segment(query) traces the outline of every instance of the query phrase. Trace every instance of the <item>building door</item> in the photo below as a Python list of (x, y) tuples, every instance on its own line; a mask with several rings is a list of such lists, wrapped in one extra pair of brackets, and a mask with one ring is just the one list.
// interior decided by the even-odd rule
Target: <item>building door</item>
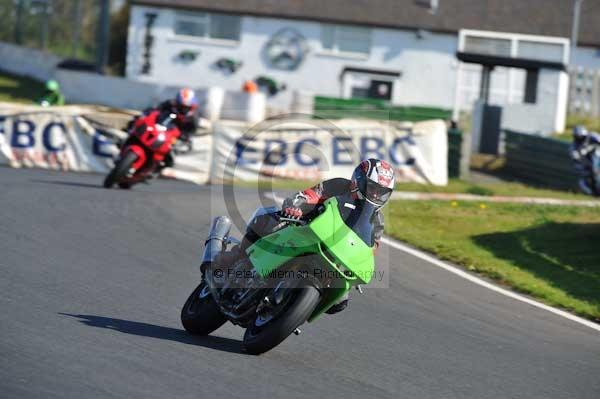
[(502, 107), (483, 104), (483, 113), (481, 131), (481, 138), (479, 152), (485, 154), (491, 154), (496, 155), (498, 154), (501, 129), (502, 111)]

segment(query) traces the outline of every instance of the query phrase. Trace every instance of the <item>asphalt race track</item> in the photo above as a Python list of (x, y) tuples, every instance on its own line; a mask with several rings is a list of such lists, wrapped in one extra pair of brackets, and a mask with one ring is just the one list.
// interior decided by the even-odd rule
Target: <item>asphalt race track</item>
[[(308, 398), (495, 398), (600, 398), (600, 332), (487, 290), (411, 256), (387, 247), (380, 252), (377, 263), (389, 266), (389, 288), (365, 289), (365, 295), (353, 295), (349, 308), (338, 315), (324, 317), (267, 354), (257, 357), (242, 353), (242, 330), (229, 323), (206, 339), (188, 336), (179, 323), (180, 307), (199, 280), (198, 264), (211, 216), (225, 212), (225, 203), (233, 204), (229, 193), (223, 201), (223, 187), (201, 187), (174, 181), (158, 181), (126, 191), (100, 189), (103, 176), (0, 168), (0, 311), (0, 398)], [(234, 195), (245, 217), (258, 205), (254, 191), (238, 189)]]

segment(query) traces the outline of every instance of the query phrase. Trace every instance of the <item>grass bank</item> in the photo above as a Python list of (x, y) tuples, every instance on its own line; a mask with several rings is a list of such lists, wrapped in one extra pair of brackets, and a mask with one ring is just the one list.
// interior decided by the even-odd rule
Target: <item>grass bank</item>
[(487, 183), (472, 183), (458, 179), (450, 179), (448, 185), (444, 186), (423, 185), (416, 183), (400, 183), (396, 185), (396, 190), (435, 193), (462, 193), (489, 196), (508, 196), (541, 197), (565, 199), (591, 200), (591, 197), (582, 194), (571, 192), (547, 189), (538, 188), (515, 182)]
[(5, 73), (6, 72), (0, 72), (0, 102), (34, 103), (43, 93), (44, 89), (44, 84), (29, 78), (21, 77)]
[[(589, 200), (593, 198), (577, 193), (555, 190), (538, 188), (519, 183), (512, 182), (490, 183), (479, 183), (477, 184), (458, 179), (450, 179), (447, 186), (438, 186), (415, 183), (397, 183), (396, 191), (422, 192), (429, 193), (462, 193), (489, 196), (497, 195), (500, 196), (522, 196), (526, 197), (567, 199), (582, 200)], [(267, 189), (287, 191), (297, 191), (311, 186), (318, 183), (318, 181), (286, 179), (273, 179), (271, 180), (263, 180), (256, 182), (240, 181), (236, 181), (234, 185), (243, 187), (252, 188), (258, 187), (262, 189)]]
[(590, 319), (600, 320), (600, 253), (598, 249), (600, 241), (600, 209), (581, 208), (577, 207), (535, 206), (515, 204), (491, 204), (433, 201), (391, 201), (386, 221), (386, 232), (392, 236), (487, 277), (538, 299), (547, 304), (563, 308)]

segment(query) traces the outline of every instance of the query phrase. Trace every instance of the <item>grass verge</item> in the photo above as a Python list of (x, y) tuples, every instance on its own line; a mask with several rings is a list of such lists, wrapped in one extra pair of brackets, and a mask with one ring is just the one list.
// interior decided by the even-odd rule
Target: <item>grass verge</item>
[[(542, 197), (563, 199), (586, 200), (590, 200), (592, 197), (577, 193), (547, 189), (542, 189), (515, 182), (487, 183), (474, 184), (458, 179), (450, 179), (447, 186), (440, 186), (428, 185), (417, 183), (399, 183), (395, 186), (397, 191), (403, 191), (433, 193), (463, 193), (487, 196), (517, 196), (534, 197), (538, 198)], [(314, 185), (319, 181), (284, 179), (273, 179), (271, 180), (247, 181), (236, 181), (235, 185), (240, 187), (268, 189), (291, 191), (298, 191)]]
[(13, 75), (4, 72), (0, 72), (0, 102), (34, 103), (43, 93), (44, 91), (44, 84), (32, 79)]
[(591, 197), (581, 194), (572, 192), (555, 190), (538, 188), (515, 182), (487, 183), (471, 183), (458, 179), (450, 179), (448, 185), (444, 186), (423, 185), (418, 183), (400, 183), (396, 185), (396, 190), (403, 191), (408, 191), (438, 193), (463, 193), (488, 196), (513, 196), (558, 198), (559, 199), (569, 199), (590, 200)]
[(518, 291), (532, 296), (550, 305), (566, 309), (584, 317), (600, 321), (600, 252), (597, 247), (600, 240), (600, 209), (574, 207), (536, 206), (516, 204), (489, 204), (435, 201), (392, 201), (388, 210), (386, 232), (396, 238), (497, 281)]
[(319, 181), (309, 180), (284, 179), (278, 178), (274, 178), (269, 180), (269, 179), (250, 181), (236, 180), (233, 184), (238, 187), (266, 190), (279, 190), (293, 192), (303, 190), (309, 187), (311, 187), (319, 183)]

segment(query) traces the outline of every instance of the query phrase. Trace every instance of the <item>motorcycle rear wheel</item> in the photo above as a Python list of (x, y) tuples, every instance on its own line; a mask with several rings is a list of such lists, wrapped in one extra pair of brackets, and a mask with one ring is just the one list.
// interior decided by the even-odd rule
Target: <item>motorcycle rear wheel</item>
[(308, 319), (320, 301), (320, 291), (314, 286), (310, 284), (301, 288), (295, 289), (294, 296), (288, 305), (288, 308), (280, 314), (275, 319), (260, 327), (253, 325), (247, 328), (244, 337), (243, 345), (247, 353), (254, 355), (258, 355), (272, 349), (281, 343)]
[(130, 169), (137, 159), (137, 155), (133, 152), (128, 152), (125, 156), (120, 159), (115, 166), (111, 171), (106, 177), (103, 184), (104, 187), (110, 189), (116, 183), (118, 183), (126, 177)]
[(209, 291), (205, 282), (203, 282), (190, 294), (181, 311), (181, 322), (186, 331), (195, 335), (208, 335), (223, 325), (227, 320), (218, 307)]

